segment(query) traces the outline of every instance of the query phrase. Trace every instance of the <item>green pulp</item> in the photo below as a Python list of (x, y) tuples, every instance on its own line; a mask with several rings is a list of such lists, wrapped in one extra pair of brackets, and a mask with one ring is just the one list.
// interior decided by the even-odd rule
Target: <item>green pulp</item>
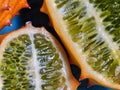
[(5, 49), (4, 53), (3, 54), (3, 60), (1, 62), (2, 64), (0, 66), (0, 71), (2, 75), (3, 85), (2, 90), (33, 90), (35, 86), (30, 83), (30, 79), (27, 78), (28, 74), (26, 72), (28, 63), (27, 63), (32, 56), (31, 49), (31, 43), (30, 39), (28, 35), (24, 34), (25, 35), (22, 35), (16, 38), (9, 42), (9, 43)]
[[(118, 55), (115, 56), (113, 53), (112, 49), (109, 47), (108, 48), (109, 43), (105, 41), (101, 35), (99, 34), (96, 21), (94, 16), (90, 16), (87, 10), (87, 8), (84, 0), (67, 0), (64, 2), (65, 0), (55, 0), (56, 7), (62, 11), (63, 19), (66, 24), (68, 32), (70, 35), (72, 39), (72, 41), (78, 44), (82, 50), (82, 53), (87, 54), (87, 62), (91, 67), (93, 69), (97, 72), (102, 74), (102, 75), (110, 80), (111, 81), (120, 84), (120, 70), (117, 72), (120, 66), (120, 60), (119, 55), (120, 49), (120, 12), (120, 0), (88, 0), (89, 3), (93, 5), (93, 8), (97, 11), (95, 12), (100, 12), (100, 16), (99, 16), (102, 20), (103, 26), (105, 26), (105, 32), (111, 36), (112, 38), (112, 42), (115, 42), (119, 47), (119, 49), (116, 51), (114, 52), (118, 52)], [(117, 56), (118, 58), (115, 57)]]
[[(1, 76), (3, 83), (2, 90), (35, 90), (36, 86), (35, 78), (33, 77), (33, 73), (31, 73), (31, 69), (32, 67), (33, 69), (34, 65), (35, 59), (33, 55), (34, 52), (35, 53), (37, 58), (36, 63), (37, 63), (40, 65), (35, 67), (40, 68), (38, 73), (40, 82), (42, 81), (42, 83), (40, 83), (41, 89), (39, 86), (40, 90), (56, 90), (59, 88), (63, 88), (66, 90), (67, 90), (66, 82), (65, 78), (62, 74), (63, 64), (61, 59), (60, 58), (58, 53), (49, 38), (44, 35), (38, 33), (33, 35), (33, 39), (31, 39), (29, 35), (25, 34), (19, 36), (15, 38), (14, 38), (6, 45), (5, 50), (3, 53), (3, 58), (1, 61), (0, 70)], [(33, 70), (32, 68), (32, 72), (37, 73)], [(33, 48), (35, 50), (33, 53)], [(35, 73), (34, 75), (36, 75)]]
[(63, 67), (63, 65), (58, 53), (56, 51), (55, 46), (54, 48), (51, 42), (52, 41), (47, 40), (45, 37), (45, 36), (39, 34), (35, 34), (34, 36), (35, 40), (34, 38), (35, 47), (37, 51), (37, 60), (39, 61), (39, 65), (43, 68), (40, 69), (41, 78), (43, 83), (42, 86), (42, 90), (57, 90), (57, 88), (66, 87), (65, 82), (65, 78), (63, 77), (61, 72), (60, 71)]

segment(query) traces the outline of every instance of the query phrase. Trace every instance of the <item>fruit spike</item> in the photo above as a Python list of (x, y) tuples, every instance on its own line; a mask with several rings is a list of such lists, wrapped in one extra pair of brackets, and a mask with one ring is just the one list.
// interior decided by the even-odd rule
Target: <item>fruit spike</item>
[(10, 21), (9, 19), (6, 23), (6, 26), (12, 26), (11, 22)]
[(9, 1), (11, 0), (1, 0), (0, 3), (0, 13), (4, 10), (8, 10), (9, 8)]
[(30, 8), (30, 7), (27, 2), (27, 0), (21, 0), (19, 3), (19, 0), (5, 0), (3, 1), (4, 0), (0, 1), (0, 23), (1, 21), (0, 26), (0, 31), (4, 26), (9, 25), (11, 25), (11, 23), (7, 21), (9, 21), (17, 14), (20, 9), (25, 8)]

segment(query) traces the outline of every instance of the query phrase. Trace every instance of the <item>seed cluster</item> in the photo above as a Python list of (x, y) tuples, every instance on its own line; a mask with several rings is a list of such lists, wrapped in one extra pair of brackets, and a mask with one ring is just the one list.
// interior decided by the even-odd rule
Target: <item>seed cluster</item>
[(97, 0), (89, 0), (90, 2), (94, 4), (96, 8), (100, 9), (102, 11), (101, 16), (103, 19), (104, 17), (103, 21), (106, 27), (106, 31), (108, 31), (112, 36), (113, 34), (113, 41), (117, 42), (119, 45), (119, 50), (120, 48), (120, 13), (119, 15), (120, 9), (120, 1), (118, 0), (99, 0), (101, 1)]
[[(64, 2), (64, 0), (59, 0), (59, 2), (56, 0), (55, 0), (56, 6), (57, 7), (62, 3), (62, 6), (57, 9), (61, 9), (61, 7), (64, 14), (63, 16), (63, 20), (67, 23), (68, 31), (71, 36), (72, 40), (77, 43), (81, 48), (82, 46), (82, 52), (88, 55), (87, 60), (88, 64), (96, 71), (103, 74), (104, 76), (113, 82), (120, 84), (120, 72), (117, 72), (120, 66), (118, 60), (116, 60), (120, 58), (115, 58), (115, 57), (112, 52), (112, 50), (108, 47), (108, 43), (105, 43), (107, 42), (103, 40), (103, 37), (98, 34), (97, 25), (96, 27), (96, 22), (93, 16), (90, 16), (88, 15), (86, 7), (82, 1), (78, 0), (68, 0), (67, 2), (63, 3), (61, 2)], [(106, 17), (104, 20), (104, 22), (110, 22), (111, 24), (106, 26), (106, 30), (109, 29), (109, 31), (113, 29), (112, 33), (114, 36), (113, 41), (115, 41), (115, 39), (118, 43), (120, 40), (120, 34), (118, 22), (115, 21), (120, 18), (116, 15), (120, 14), (118, 12), (120, 9), (118, 9), (118, 4), (119, 6), (120, 4), (119, 0), (116, 0), (116, 2), (113, 0), (89, 0), (92, 4), (93, 2), (96, 8), (100, 8), (103, 12), (101, 15), (101, 19), (102, 18), (104, 13)], [(107, 13), (111, 13), (106, 15), (105, 12)], [(115, 27), (111, 27), (111, 25), (113, 26)], [(106, 8), (103, 10), (101, 9)], [(116, 5), (113, 4), (117, 3), (116, 4)], [(114, 13), (117, 12), (117, 14)], [(112, 12), (113, 10), (114, 12)], [(112, 21), (111, 19), (112, 17)], [(119, 1), (119, 4), (118, 3)], [(114, 10), (115, 8), (115, 11)]]
[(1, 77), (3, 81), (3, 85), (2, 90), (33, 90), (35, 86), (30, 83), (30, 79), (27, 78), (29, 73), (26, 73), (28, 62), (30, 59), (32, 55), (31, 47), (31, 43), (30, 39), (28, 35), (25, 34), (20, 36), (16, 38), (15, 38), (11, 41), (9, 43), (5, 49), (4, 53), (3, 54), (3, 60), (1, 62), (2, 64), (0, 66), (0, 72), (2, 73)]
[(62, 88), (63, 86), (64, 90), (66, 90), (65, 79), (62, 75), (63, 74), (59, 71), (62, 69), (63, 65), (61, 59), (59, 58), (59, 54), (57, 53), (55, 48), (53, 46), (51, 42), (50, 40), (49, 42), (49, 38), (45, 38), (46, 36), (39, 34), (35, 34), (34, 37), (34, 41), (35, 47), (37, 51), (37, 59), (39, 62), (40, 67), (41, 67), (40, 71), (41, 77), (40, 77), (42, 80), (42, 90), (55, 90), (59, 88)]
[[(28, 34), (23, 34), (17, 37), (12, 39), (7, 45), (5, 48), (5, 50), (3, 53), (3, 58), (1, 61), (0, 69), (1, 77), (2, 82), (3, 80), (3, 85), (2, 90), (33, 90), (39, 87), (36, 87), (35, 83), (36, 83), (34, 79), (37, 79), (36, 76), (34, 77), (32, 72), (36, 72), (32, 69), (35, 68), (32, 62), (33, 59), (36, 59), (33, 55), (34, 55), (33, 49), (35, 49), (36, 53), (37, 61), (39, 61), (35, 63), (39, 63), (39, 68), (40, 66), (39, 72), (38, 72), (40, 75), (39, 79), (42, 80), (42, 83), (40, 83), (42, 90), (57, 90), (58, 88), (62, 89), (67, 90), (66, 82), (65, 78), (62, 73), (63, 73), (62, 68), (63, 70), (63, 64), (61, 59), (60, 58), (58, 53), (57, 52), (55, 47), (53, 47), (52, 42), (48, 39), (50, 38), (45, 36), (45, 35), (37, 33), (38, 34), (30, 34), (33, 35), (33, 39), (30, 38)], [(34, 42), (35, 48), (33, 45)]]

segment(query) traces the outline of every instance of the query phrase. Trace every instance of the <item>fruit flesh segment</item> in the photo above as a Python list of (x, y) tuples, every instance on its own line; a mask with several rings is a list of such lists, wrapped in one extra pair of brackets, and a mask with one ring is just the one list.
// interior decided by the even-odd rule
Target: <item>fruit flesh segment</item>
[[(17, 37), (11, 40), (6, 47), (4, 52), (3, 53), (3, 58), (1, 61), (0, 68), (0, 72), (2, 75), (2, 90), (42, 90), (54, 90), (61, 89), (68, 90), (65, 77), (63, 75), (63, 64), (61, 59), (58, 53), (52, 43), (49, 39), (49, 37), (47, 37), (44, 35), (37, 33), (35, 34), (33, 36), (33, 34), (29, 36), (28, 34), (24, 34)], [(35, 70), (32, 69), (36, 69), (37, 67), (38, 71), (37, 74), (39, 75), (37, 78)], [(36, 80), (40, 82), (38, 86), (40, 86), (41, 87), (37, 87), (38, 82), (37, 84)], [(32, 36), (32, 40), (31, 38)]]
[(120, 17), (119, 13), (120, 7), (120, 2), (117, 0), (118, 1), (110, 0), (54, 0), (56, 7), (59, 10), (60, 14), (64, 17), (62, 17), (65, 23), (66, 27), (68, 31), (67, 31), (70, 35), (72, 39), (73, 42), (77, 43), (78, 46), (83, 55), (87, 55), (86, 58), (87, 63), (91, 66), (92, 69), (101, 74), (102, 74), (102, 76), (106, 78), (110, 81), (115, 83), (120, 84), (120, 37), (119, 22), (118, 24)]
[(30, 83), (30, 78), (28, 78), (29, 74), (30, 73), (26, 73), (26, 71), (28, 67), (28, 63), (31, 57), (32, 57), (31, 48), (31, 43), (30, 39), (28, 35), (24, 35), (20, 36), (9, 42), (9, 43), (5, 49), (3, 56), (4, 57), (2, 61), (1, 62), (2, 64), (0, 65), (1, 71), (0, 71), (2, 74), (3, 85), (2, 90), (23, 90), (27, 89), (26, 90), (30, 89), (33, 90), (34, 88), (34, 84)]
[(35, 34), (34, 36), (35, 40), (34, 38), (35, 47), (37, 51), (37, 59), (40, 64), (40, 66), (43, 68), (40, 68), (40, 72), (43, 85), (42, 83), (41, 87), (42, 85), (42, 90), (57, 90), (59, 88), (67, 89), (67, 87), (65, 83), (65, 76), (64, 78), (60, 70), (63, 68), (63, 65), (58, 53), (57, 53), (55, 48), (53, 46), (51, 42), (46, 39), (45, 40), (45, 36), (39, 34)]
[(91, 3), (94, 3), (95, 6), (93, 7), (95, 7), (102, 11), (101, 16), (99, 17), (104, 18), (103, 21), (103, 22), (105, 26), (105, 30), (114, 37), (111, 39), (118, 44), (119, 44), (119, 50), (120, 48), (120, 33), (119, 28), (120, 30), (120, 23), (119, 25), (120, 21), (120, 14), (119, 16), (120, 8), (120, 1), (118, 0), (115, 1), (113, 0), (108, 1), (104, 0), (100, 1), (100, 4), (99, 1), (95, 0), (90, 0)]

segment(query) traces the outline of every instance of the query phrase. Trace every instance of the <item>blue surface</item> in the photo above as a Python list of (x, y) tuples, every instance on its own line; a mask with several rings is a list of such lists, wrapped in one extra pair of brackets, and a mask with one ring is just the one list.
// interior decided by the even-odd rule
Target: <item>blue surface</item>
[[(13, 20), (12, 21), (12, 26), (10, 27), (11, 26), (6, 26), (5, 28), (0, 31), (0, 34), (4, 34), (8, 32), (10, 32), (14, 30), (18, 29), (23, 26), (22, 22), (19, 16), (15, 16)], [(96, 85), (89, 88), (84, 87), (87, 86), (87, 83), (84, 83), (83, 88), (82, 86), (78, 87), (78, 89), (76, 90), (111, 90), (113, 89), (104, 88), (106, 87), (98, 86)]]
[(93, 86), (89, 88), (83, 88), (81, 87), (76, 90), (111, 90), (113, 89), (109, 89), (101, 86), (94, 85), (96, 86)]
[(0, 34), (4, 34), (17, 29), (23, 26), (22, 22), (19, 16), (16, 16), (12, 19), (11, 24), (12, 22), (12, 26), (7, 26), (0, 31)]

